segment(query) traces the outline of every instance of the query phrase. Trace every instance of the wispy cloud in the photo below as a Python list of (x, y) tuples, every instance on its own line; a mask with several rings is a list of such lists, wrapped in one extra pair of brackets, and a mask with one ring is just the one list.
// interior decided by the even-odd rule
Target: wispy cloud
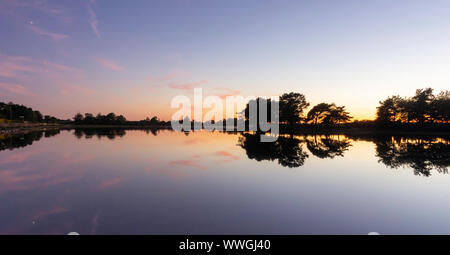
[(180, 71), (173, 71), (165, 75), (154, 77), (149, 77), (146, 79), (149, 85), (154, 86), (159, 86), (167, 82), (173, 81), (184, 76), (185, 74), (184, 72)]
[(208, 83), (208, 81), (204, 80), (201, 81), (188, 83), (179, 83), (175, 82), (168, 84), (169, 88), (181, 90), (193, 90), (194, 88), (202, 86)]
[(47, 31), (33, 24), (30, 24), (30, 29), (35, 33), (40, 36), (43, 36), (48, 37), (53, 40), (56, 41), (62, 40), (68, 38), (68, 35), (57, 33)]
[(123, 67), (114, 61), (109, 59), (101, 58), (98, 57), (94, 58), (96, 62), (100, 64), (102, 67), (115, 71), (123, 71), (124, 69)]
[(85, 74), (83, 70), (66, 65), (46, 60), (34, 59), (29, 57), (4, 55), (0, 53), (0, 78), (6, 78), (10, 81), (1, 85), (0, 89), (4, 92), (12, 93), (18, 95), (31, 95), (33, 94), (22, 85), (28, 85), (35, 84), (36, 78), (44, 80), (48, 84), (53, 85), (60, 90), (61, 95), (69, 95), (80, 94), (88, 96), (89, 95), (93, 95), (96, 91), (90, 89), (90, 86), (80, 85), (87, 82), (82, 80), (85, 78)]
[(219, 87), (215, 88), (215, 91), (219, 92), (215, 94), (222, 99), (226, 99), (226, 97), (231, 96), (235, 96), (240, 95), (241, 92), (242, 91), (229, 88), (223, 87)]
[(89, 22), (92, 30), (97, 37), (100, 38), (100, 34), (98, 28), (98, 23), (99, 23), (95, 12), (92, 6), (96, 4), (95, 0), (89, 0), (88, 6)]
[(17, 56), (10, 56), (4, 55), (0, 53), (0, 77), (13, 78), (14, 78), (24, 73), (36, 72), (39, 70), (30, 63), (32, 63), (32, 59), (27, 57)]
[(62, 64), (56, 63), (46, 60), (43, 61), (43, 66), (46, 72), (47, 71), (48, 72), (49, 71), (61, 73), (64, 73), (65, 75), (70, 74), (75, 77), (78, 77), (83, 76), (83, 71), (79, 69), (69, 66)]
[(25, 87), (19, 84), (9, 83), (4, 82), (0, 82), (0, 89), (7, 92), (18, 95), (27, 96), (35, 96), (33, 95), (35, 94)]
[(2, 0), (0, 5), (0, 9), (8, 10), (8, 13), (14, 15), (18, 13), (15, 9), (25, 9), (34, 12), (38, 12), (43, 13), (56, 18), (65, 23), (71, 23), (72, 19), (65, 9), (51, 5), (49, 5), (47, 1), (41, 0), (34, 1), (18, 0)]
[(96, 92), (97, 91), (87, 86), (82, 85), (70, 84), (61, 84), (59, 85), (61, 88), (61, 95), (68, 96), (76, 94), (81, 94), (85, 96), (91, 96), (95, 94)]

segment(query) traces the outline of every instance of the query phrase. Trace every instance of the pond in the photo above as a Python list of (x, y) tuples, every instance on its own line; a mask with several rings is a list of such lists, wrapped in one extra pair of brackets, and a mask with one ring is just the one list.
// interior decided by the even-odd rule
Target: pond
[(258, 134), (213, 132), (200, 131), (187, 133), (164, 130), (78, 130), (49, 131), (0, 136), (0, 234), (65, 234), (75, 231), (83, 235), (94, 234), (366, 234), (370, 232), (385, 234), (450, 234), (450, 177), (447, 172), (450, 165), (450, 147), (448, 137), (420, 137), (321, 135), (283, 135), (274, 143), (260, 143)]

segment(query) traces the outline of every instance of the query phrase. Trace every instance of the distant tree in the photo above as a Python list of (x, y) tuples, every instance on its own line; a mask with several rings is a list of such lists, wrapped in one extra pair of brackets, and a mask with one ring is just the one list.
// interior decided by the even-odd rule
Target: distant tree
[(74, 117), (73, 119), (74, 119), (75, 124), (82, 124), (82, 123), (84, 119), (83, 115), (81, 113), (77, 113)]
[(158, 118), (155, 116), (153, 117), (151, 117), (153, 118), (149, 121), (151, 125), (157, 125), (159, 122)]
[(126, 123), (126, 119), (123, 115), (119, 115), (116, 119), (117, 123), (120, 124), (125, 124)]
[(89, 113), (85, 113), (84, 120), (84, 124), (96, 124), (96, 119), (93, 114)]
[(432, 114), (432, 108), (431, 106), (434, 99), (433, 90), (432, 88), (428, 88), (424, 89), (417, 89), (416, 92), (415, 96), (411, 98), (412, 103), (411, 105), (412, 107), (408, 109), (409, 113), (412, 118), (412, 119), (416, 120), (421, 124), (422, 124), (430, 118)]
[(326, 103), (321, 103), (317, 105), (316, 105), (308, 112), (307, 117), (307, 121), (311, 121), (316, 125), (322, 122), (323, 120), (327, 115), (329, 111), (330, 105)]
[(350, 121), (352, 117), (348, 114), (350, 113), (345, 110), (345, 106), (335, 106), (333, 103), (332, 106), (328, 115), (324, 118), (323, 123), (327, 125), (331, 125), (349, 122)]
[(431, 105), (431, 116), (434, 121), (437, 122), (449, 123), (450, 119), (450, 91), (444, 91), (437, 95)]
[(376, 120), (380, 123), (386, 124), (401, 123), (416, 123), (423, 125), (426, 123), (449, 123), (450, 101), (450, 92), (446, 91), (436, 95), (433, 94), (433, 89), (429, 88), (424, 89), (418, 89), (413, 97), (409, 98), (403, 98), (396, 96), (390, 97), (383, 101), (380, 101), (380, 106), (377, 107), (377, 116)]
[(332, 125), (337, 124), (344, 123), (348, 122), (352, 118), (346, 110), (345, 111), (345, 106), (337, 106), (333, 103), (329, 104), (325, 103), (320, 103), (312, 108), (307, 115), (307, 121), (312, 122), (317, 125), (317, 124)]
[(260, 104), (261, 106), (265, 100), (267, 112), (267, 113), (265, 117), (267, 122), (271, 122), (271, 106), (272, 104), (271, 99), (266, 99), (259, 97), (254, 100), (252, 100), (247, 103), (245, 108), (243, 112), (244, 113), (244, 117), (246, 120), (250, 120), (250, 106), (251, 104), (255, 104), (256, 105), (255, 110), (256, 110), (256, 114), (257, 120), (256, 118), (257, 123), (258, 131), (259, 129), (259, 121), (261, 118), (259, 108), (260, 110)]
[(390, 97), (383, 101), (379, 101), (380, 105), (377, 109), (377, 121), (384, 123), (395, 122), (400, 122), (405, 121), (409, 123), (410, 115), (406, 109), (410, 108), (410, 103), (405, 99), (398, 96)]
[(285, 93), (279, 97), (279, 116), (280, 122), (285, 122), (292, 126), (293, 125), (299, 122), (302, 118), (303, 111), (310, 105), (306, 100), (305, 96), (303, 94), (291, 92), (292, 93)]

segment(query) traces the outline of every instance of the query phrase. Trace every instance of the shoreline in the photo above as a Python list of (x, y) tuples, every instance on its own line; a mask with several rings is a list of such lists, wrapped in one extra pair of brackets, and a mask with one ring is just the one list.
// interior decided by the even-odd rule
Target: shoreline
[[(436, 130), (406, 130), (384, 129), (378, 129), (374, 127), (354, 128), (316, 129), (309, 127), (307, 128), (298, 128), (290, 132), (280, 132), (280, 134), (310, 135), (314, 134), (321, 135), (326, 135), (341, 134), (350, 136), (383, 135), (409, 135), (418, 136), (422, 135), (427, 136), (450, 136), (450, 131)], [(111, 129), (134, 130), (147, 130), (151, 129), (162, 130), (174, 130), (169, 126), (156, 125), (148, 126), (122, 125), (84, 125), (62, 124), (30, 124), (28, 123), (24, 125), (16, 124), (18, 125), (0, 125), (0, 134), (5, 135), (11, 134), (10, 135), (41, 131), (54, 130), (90, 129)], [(233, 133), (244, 132), (248, 131), (227, 131), (225, 130), (217, 132), (229, 132)], [(199, 130), (192, 130), (187, 132), (194, 132), (203, 131), (204, 129)]]

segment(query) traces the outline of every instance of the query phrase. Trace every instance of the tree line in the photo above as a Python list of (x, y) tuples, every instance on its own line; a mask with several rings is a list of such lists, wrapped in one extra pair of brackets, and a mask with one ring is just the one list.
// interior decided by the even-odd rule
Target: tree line
[(15, 104), (11, 102), (7, 103), (0, 102), (0, 120), (15, 121), (19, 121), (24, 122), (22, 121), (37, 123), (58, 123), (59, 119), (55, 117), (48, 115), (43, 115), (40, 111), (34, 110), (32, 108), (21, 105)]
[(151, 118), (147, 117), (146, 119), (138, 121), (130, 121), (126, 119), (123, 115), (117, 115), (111, 112), (111, 113), (104, 115), (100, 113), (94, 116), (93, 114), (89, 113), (82, 114), (78, 112), (73, 118), (73, 124), (78, 125), (116, 125), (139, 126), (165, 126), (170, 125), (170, 122), (161, 121), (158, 117), (155, 116)]
[[(380, 102), (376, 112), (376, 119), (372, 121), (352, 121), (352, 117), (345, 107), (330, 103), (323, 102), (313, 106), (307, 111), (310, 105), (303, 94), (294, 92), (282, 94), (277, 101), (279, 108), (278, 116), (279, 122), (283, 127), (293, 128), (301, 126), (330, 128), (337, 127), (372, 127), (419, 126), (448, 124), (450, 120), (450, 91), (443, 91), (434, 95), (432, 87), (423, 89), (417, 89), (415, 95), (411, 97), (392, 96)], [(22, 121), (38, 123), (58, 123), (82, 125), (122, 125), (145, 126), (169, 126), (170, 122), (159, 120), (157, 116), (138, 121), (129, 121), (122, 115), (118, 115), (114, 113), (94, 115), (90, 113), (77, 113), (72, 120), (60, 120), (52, 116), (42, 114), (38, 111), (22, 105), (0, 102), (0, 122), (5, 120), (12, 121)], [(264, 101), (267, 105), (267, 116), (264, 116), (266, 121), (271, 122), (271, 109), (272, 103), (270, 99), (258, 98), (247, 103), (245, 109), (239, 113), (240, 117), (249, 122), (250, 105), (252, 101), (259, 107)], [(262, 117), (257, 111), (258, 120)], [(233, 119), (235, 123), (238, 119)]]
[[(401, 123), (404, 126), (411, 126), (431, 124), (448, 124), (450, 120), (450, 91), (443, 91), (437, 94), (433, 94), (433, 88), (426, 88), (424, 89), (417, 89), (415, 95), (411, 97), (390, 96), (386, 100), (378, 102), (381, 104), (377, 107), (376, 118), (374, 121), (351, 121), (353, 117), (346, 111), (345, 106), (339, 106), (334, 103), (320, 103), (312, 107), (306, 112), (310, 105), (303, 94), (291, 92), (281, 95), (278, 100), (279, 108), (279, 122), (289, 127), (293, 127), (302, 124), (302, 126), (309, 126), (334, 127), (338, 126), (353, 127), (391, 127)], [(266, 102), (268, 111), (267, 116), (260, 116), (258, 111), (258, 120), (262, 117), (271, 122), (270, 109), (273, 102), (269, 99), (258, 98), (249, 102), (241, 113), (246, 120), (249, 121), (250, 104), (252, 101), (259, 107), (260, 104)]]
[[(334, 103), (320, 103), (314, 106), (306, 113), (306, 109), (310, 106), (310, 103), (306, 101), (306, 97), (300, 93), (291, 92), (283, 94), (280, 96), (277, 102), (279, 106), (279, 113), (278, 117), (281, 124), (285, 124), (289, 126), (293, 126), (297, 124), (308, 124), (330, 126), (349, 122), (353, 117), (346, 111), (345, 106), (338, 106)], [(253, 101), (258, 107), (265, 102), (268, 110), (266, 118), (270, 123), (271, 119), (271, 115), (272, 101), (269, 99), (257, 98), (257, 99), (250, 101), (246, 106), (242, 113), (246, 120), (250, 120), (250, 105)], [(261, 117), (257, 112), (258, 119)]]
[(450, 91), (443, 91), (435, 95), (432, 88), (428, 88), (424, 89), (417, 89), (415, 95), (412, 97), (405, 97), (395, 96), (389, 97), (383, 101), (380, 101), (380, 105), (377, 109), (377, 115), (376, 120), (383, 124), (402, 124), (417, 123), (421, 125), (428, 123), (449, 123), (450, 117)]

